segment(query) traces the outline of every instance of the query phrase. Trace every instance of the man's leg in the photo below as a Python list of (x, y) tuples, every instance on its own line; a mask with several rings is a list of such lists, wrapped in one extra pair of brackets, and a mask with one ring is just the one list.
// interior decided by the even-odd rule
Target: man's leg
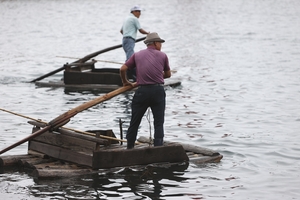
[(140, 91), (143, 89), (139, 88), (138, 89), (137, 91), (136, 91), (132, 101), (132, 105), (131, 106), (132, 110), (132, 114), (129, 128), (128, 129), (126, 136), (127, 142), (127, 148), (133, 148), (135, 143), (139, 126), (142, 119), (148, 107), (148, 103), (145, 100), (147, 93), (146, 95), (146, 91)]
[(122, 45), (126, 55), (126, 61), (134, 54), (135, 40), (131, 38), (123, 38)]
[(151, 109), (153, 114), (154, 120), (154, 146), (162, 146), (163, 144), (164, 131), (164, 127), (165, 107), (165, 92), (164, 88), (159, 86), (158, 88), (157, 86), (155, 93), (157, 95), (153, 95), (153, 101), (152, 99)]

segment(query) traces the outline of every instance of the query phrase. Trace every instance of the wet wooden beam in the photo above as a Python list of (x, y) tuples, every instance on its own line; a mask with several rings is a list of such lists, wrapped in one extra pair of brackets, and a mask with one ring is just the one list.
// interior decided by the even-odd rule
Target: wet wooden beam
[(116, 149), (109, 149), (101, 150), (94, 152), (93, 157), (93, 163), (92, 167), (95, 169), (100, 168), (106, 168), (126, 166), (139, 165), (144, 165), (153, 163), (168, 162), (179, 162), (188, 161), (189, 159), (184, 150), (182, 146), (178, 144), (172, 144), (168, 145), (154, 147), (148, 147), (142, 148), (126, 149), (122, 148)]
[(79, 165), (90, 166), (91, 168), (92, 164), (92, 154), (89, 155), (82, 152), (82, 153), (74, 151), (59, 147), (43, 143), (35, 141), (31, 141), (29, 144), (29, 149), (43, 153), (51, 157), (62, 160), (79, 164)]

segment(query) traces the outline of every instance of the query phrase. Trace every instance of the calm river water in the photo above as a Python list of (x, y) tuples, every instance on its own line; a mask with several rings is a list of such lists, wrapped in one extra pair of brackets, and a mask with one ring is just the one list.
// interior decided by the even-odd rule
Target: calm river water
[[(165, 0), (134, 1), (102, 0), (0, 0), (0, 107), (27, 116), (48, 121), (69, 110), (102, 94), (96, 91), (68, 91), (61, 88), (41, 88), (27, 82), (60, 67), (65, 63), (75, 61), (70, 58), (62, 58), (58, 56), (82, 57), (93, 52), (121, 43), (120, 27), (131, 6), (137, 3), (144, 8), (140, 20), (142, 25), (146, 30), (158, 32), (166, 41), (161, 49), (169, 56), (171, 68), (177, 71), (172, 77), (182, 80), (182, 87), (167, 90), (167, 101), (165, 131), (167, 141), (178, 141), (210, 148), (220, 152), (224, 157), (220, 163), (215, 164), (179, 166), (172, 168), (153, 167), (155, 172), (152, 176), (142, 178), (146, 169), (122, 169), (89, 177), (42, 181), (35, 180), (26, 173), (13, 171), (0, 173), (0, 189), (1, 199), (231, 199), (300, 199), (299, 187), (300, 183), (300, 66), (300, 0), (208, 0), (183, 0), (179, 1)], [(115, 133), (119, 133), (118, 122), (120, 118), (125, 121), (124, 128), (128, 126), (132, 93), (120, 95), (75, 116), (66, 126), (82, 130), (95, 129), (113, 129)], [(0, 111), (0, 150), (22, 139), (30, 134), (31, 128), (26, 119)], [(99, 55), (96, 59), (123, 62), (126, 56), (121, 48)], [(8, 155), (24, 154), (28, 152), (26, 143), (3, 154)], [(146, 117), (141, 124), (139, 136), (148, 136), (150, 131)], [(118, 65), (98, 62), (95, 67), (121, 67)], [(44, 80), (59, 80), (62, 76), (61, 72)], [(136, 45), (135, 51), (146, 48), (141, 42)]]

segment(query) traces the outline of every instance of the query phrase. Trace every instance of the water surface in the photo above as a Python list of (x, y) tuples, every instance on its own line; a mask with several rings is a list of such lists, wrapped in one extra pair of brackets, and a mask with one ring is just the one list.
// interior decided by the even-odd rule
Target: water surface
[[(144, 9), (139, 21), (146, 30), (158, 32), (166, 41), (161, 49), (169, 56), (171, 68), (177, 72), (172, 75), (182, 81), (182, 87), (167, 90), (167, 101), (165, 131), (166, 140), (179, 141), (214, 149), (225, 156), (220, 163), (214, 164), (198, 165), (191, 163), (187, 166), (174, 166), (167, 168), (155, 166), (127, 169), (112, 169), (110, 173), (98, 173), (100, 175), (58, 180), (34, 180), (24, 172), (6, 171), (0, 174), (0, 192), (4, 199), (200, 199), (299, 199), (300, 141), (299, 131), (300, 125), (300, 81), (300, 37), (299, 20), (300, 2), (295, 0), (275, 1), (277, 0), (251, 1), (238, 0), (226, 1), (219, 0), (201, 1), (160, 1), (154, 0), (138, 2)], [(135, 1), (104, 1), (87, 0), (35, 1), (0, 1), (0, 107), (12, 111), (34, 118), (49, 121), (69, 110), (102, 94), (95, 91), (67, 91), (62, 88), (40, 88), (27, 82), (75, 60), (57, 57), (59, 56), (82, 57), (93, 52), (121, 43), (120, 27), (124, 18)], [(120, 118), (125, 121), (124, 130), (129, 125), (131, 93), (125, 95), (121, 95), (78, 114), (68, 123), (68, 127), (84, 130), (91, 129), (113, 129), (114, 133), (119, 133), (118, 123)], [(26, 119), (0, 111), (0, 148), (2, 149), (22, 139), (30, 134), (31, 128)], [(96, 59), (123, 62), (126, 56), (121, 48), (99, 55)], [(149, 122), (144, 118), (138, 135), (150, 136)], [(3, 155), (23, 154), (27, 152), (27, 144), (23, 144)], [(118, 65), (98, 62), (95, 67), (121, 67)], [(62, 76), (61, 72), (44, 80), (59, 80)], [(136, 45), (135, 51), (145, 48), (142, 42)], [(143, 176), (147, 172), (153, 172), (148, 176)]]

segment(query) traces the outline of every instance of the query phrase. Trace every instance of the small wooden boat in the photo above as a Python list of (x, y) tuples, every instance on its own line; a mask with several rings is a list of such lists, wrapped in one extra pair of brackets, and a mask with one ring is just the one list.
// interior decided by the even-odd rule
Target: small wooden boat
[[(47, 131), (28, 142), (28, 154), (24, 155), (10, 156), (0, 156), (0, 168), (10, 167), (14, 165), (23, 168), (31, 169), (30, 174), (36, 178), (53, 178), (98, 173), (100, 169), (109, 169), (119, 167), (126, 167), (140, 165), (147, 165), (157, 163), (184, 163), (193, 162), (198, 164), (212, 162), (219, 162), (223, 156), (218, 152), (208, 149), (195, 146), (171, 142), (165, 142), (164, 146), (155, 147), (151, 146), (146, 138), (140, 138), (134, 149), (126, 149), (126, 145), (123, 145), (123, 140), (116, 137), (112, 130), (96, 130), (83, 132), (71, 129), (63, 128), (59, 128), (56, 130)], [(46, 126), (44, 123), (33, 121), (28, 122), (33, 125), (32, 134)]]
[[(119, 68), (95, 68), (95, 64), (96, 60), (91, 62), (81, 63), (77, 63), (65, 64), (64, 67), (63, 77), (62, 80), (56, 81), (36, 81), (35, 84), (39, 87), (63, 87), (67, 89), (84, 90), (99, 90), (103, 92), (109, 92), (121, 87), (122, 83), (120, 76)], [(181, 81), (171, 78), (165, 80), (165, 87), (175, 87), (181, 85)]]

